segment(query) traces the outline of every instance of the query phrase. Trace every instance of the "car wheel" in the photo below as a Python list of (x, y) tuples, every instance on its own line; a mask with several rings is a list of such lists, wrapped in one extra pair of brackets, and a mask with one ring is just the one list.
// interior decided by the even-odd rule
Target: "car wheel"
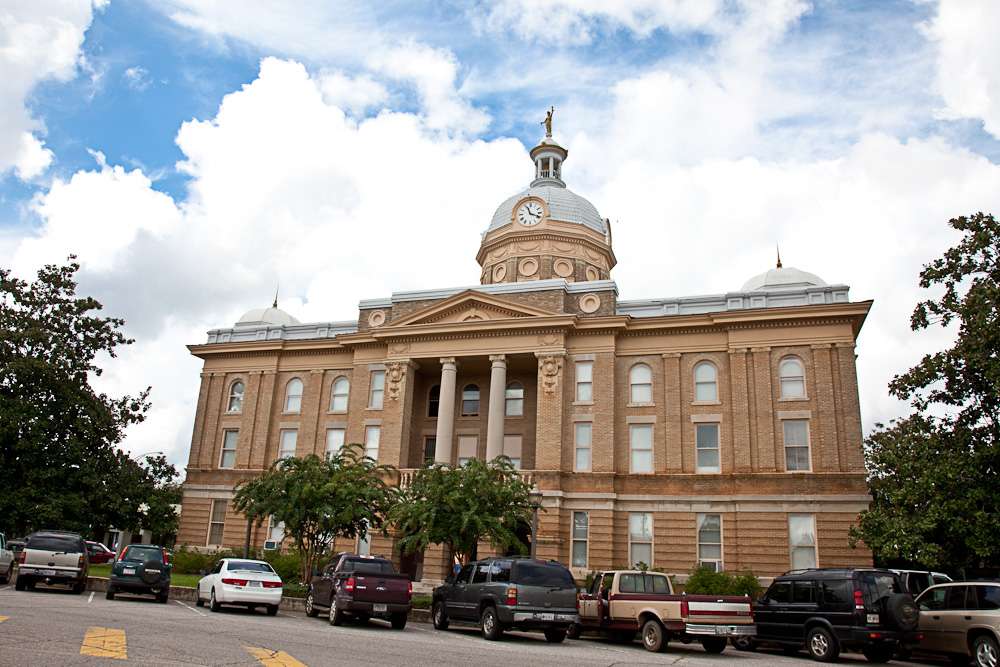
[(7, 570), (5, 574), (0, 577), (0, 584), (7, 584), (12, 576), (13, 570), (13, 563), (11, 563)]
[(79, 582), (72, 585), (71, 588), (72, 593), (78, 595), (82, 594), (86, 588), (86, 581), (82, 582)]
[(306, 597), (304, 602), (305, 612), (308, 617), (315, 618), (318, 614), (318, 612), (314, 605), (314, 596), (311, 591)]
[(668, 641), (664, 627), (655, 619), (649, 619), (642, 625), (641, 634), (643, 646), (647, 651), (654, 652), (660, 652), (666, 649)]
[(574, 623), (569, 626), (566, 634), (567, 638), (575, 640), (575, 639), (579, 639), (582, 633), (582, 627), (578, 624)]
[(269, 616), (276, 616), (279, 609), (279, 605), (269, 605), (266, 607), (266, 611)]
[(720, 654), (724, 651), (727, 641), (723, 638), (712, 637), (702, 639), (701, 642), (706, 653), (715, 654)]
[(731, 643), (736, 650), (745, 651), (755, 651), (757, 647), (750, 636), (738, 636), (731, 639)]
[(1000, 651), (996, 640), (992, 636), (983, 635), (976, 638), (973, 642), (973, 656), (976, 667), (997, 667), (1000, 656)]
[(209, 605), (210, 611), (215, 612), (220, 611), (221, 607), (220, 603), (217, 600), (215, 591), (214, 586), (210, 592), (210, 598)]
[(115, 591), (113, 587), (109, 586), (106, 591), (105, 599), (109, 600), (114, 600), (115, 598)]
[(808, 631), (806, 641), (806, 647), (811, 657), (815, 660), (823, 662), (831, 662), (836, 661), (839, 654), (839, 646), (830, 631), (823, 627), (815, 627)]
[(566, 638), (567, 633), (566, 628), (560, 627), (556, 628), (548, 628), (543, 631), (547, 642), (552, 643), (562, 643)]
[(164, 604), (168, 602), (169, 597), (169, 593), (167, 592), (163, 592), (159, 594), (158, 594), (156, 599), (159, 603), (163, 603)]
[(485, 639), (493, 641), (501, 639), (503, 634), (503, 630), (500, 624), (496, 611), (494, 607), (487, 607), (482, 612), (480, 621), (482, 634)]
[(390, 620), (392, 628), (397, 630), (401, 630), (405, 628), (407, 621), (407, 613), (403, 612), (392, 614)]
[(19, 574), (15, 581), (15, 591), (24, 591), (26, 587), (26, 579)]
[(198, 607), (204, 607), (205, 603), (205, 601), (201, 598), (200, 593), (199, 591), (196, 591), (196, 595), (195, 604)]
[(331, 625), (338, 626), (342, 624), (344, 619), (344, 614), (338, 607), (336, 596), (334, 594), (331, 599), (329, 610), (329, 622)]
[(449, 623), (444, 602), (442, 601), (438, 601), (433, 604), (432, 613), (432, 619), (433, 625), (436, 630), (447, 630), (449, 626)]

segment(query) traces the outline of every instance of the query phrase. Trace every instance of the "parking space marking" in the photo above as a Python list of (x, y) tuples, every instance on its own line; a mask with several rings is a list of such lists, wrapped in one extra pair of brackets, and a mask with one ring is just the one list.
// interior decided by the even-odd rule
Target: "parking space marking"
[(1, 623), (9, 619), (9, 617), (7, 616), (0, 616), (0, 623)]
[(258, 662), (266, 667), (306, 667), (306, 665), (283, 651), (274, 651), (270, 649), (248, 646), (244, 648), (259, 661)]
[(90, 656), (124, 660), (127, 659), (127, 651), (125, 630), (116, 628), (106, 628), (94, 626), (88, 628), (81, 646), (80, 654)]
[(173, 600), (178, 604), (187, 609), (197, 614), (203, 616), (208, 615), (178, 600)]
[(94, 592), (91, 592), (86, 603), (89, 604), (93, 601), (94, 596)]

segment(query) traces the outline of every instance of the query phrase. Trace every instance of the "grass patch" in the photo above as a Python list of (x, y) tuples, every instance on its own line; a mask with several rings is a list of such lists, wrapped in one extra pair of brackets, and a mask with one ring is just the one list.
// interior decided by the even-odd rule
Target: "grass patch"
[(416, 594), (412, 596), (411, 604), (413, 609), (429, 609), (431, 605), (432, 599), (430, 595), (424, 594)]
[[(201, 576), (199, 575), (171, 573), (171, 586), (188, 587), (195, 588)], [(99, 564), (97, 565), (91, 565), (89, 569), (89, 576), (109, 578), (111, 573), (111, 564)]]

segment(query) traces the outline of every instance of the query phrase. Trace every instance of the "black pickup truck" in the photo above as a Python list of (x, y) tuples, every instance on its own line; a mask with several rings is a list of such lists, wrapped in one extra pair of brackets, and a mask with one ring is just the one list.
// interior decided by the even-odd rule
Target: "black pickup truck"
[(404, 629), (411, 606), (412, 584), (406, 575), (396, 573), (390, 560), (340, 552), (322, 572), (314, 575), (305, 600), (306, 614), (311, 617), (317, 617), (321, 609), (327, 609), (330, 625), (341, 625), (345, 618), (350, 617), (363, 621), (373, 617), (389, 620), (394, 629)]

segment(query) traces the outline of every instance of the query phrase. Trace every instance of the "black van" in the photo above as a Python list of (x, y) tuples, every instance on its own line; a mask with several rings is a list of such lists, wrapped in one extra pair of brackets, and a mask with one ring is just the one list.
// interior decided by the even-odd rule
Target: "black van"
[(905, 593), (898, 575), (889, 570), (869, 568), (845, 569), (824, 568), (790, 571), (776, 578), (763, 596), (753, 607), (758, 634), (750, 642), (737, 648), (752, 648), (764, 644), (777, 645), (794, 654), (804, 646), (814, 660), (834, 662), (842, 649), (860, 650), (870, 662), (883, 663), (890, 660), (898, 648), (912, 647), (919, 642), (918, 624), (919, 612), (910, 594)]

